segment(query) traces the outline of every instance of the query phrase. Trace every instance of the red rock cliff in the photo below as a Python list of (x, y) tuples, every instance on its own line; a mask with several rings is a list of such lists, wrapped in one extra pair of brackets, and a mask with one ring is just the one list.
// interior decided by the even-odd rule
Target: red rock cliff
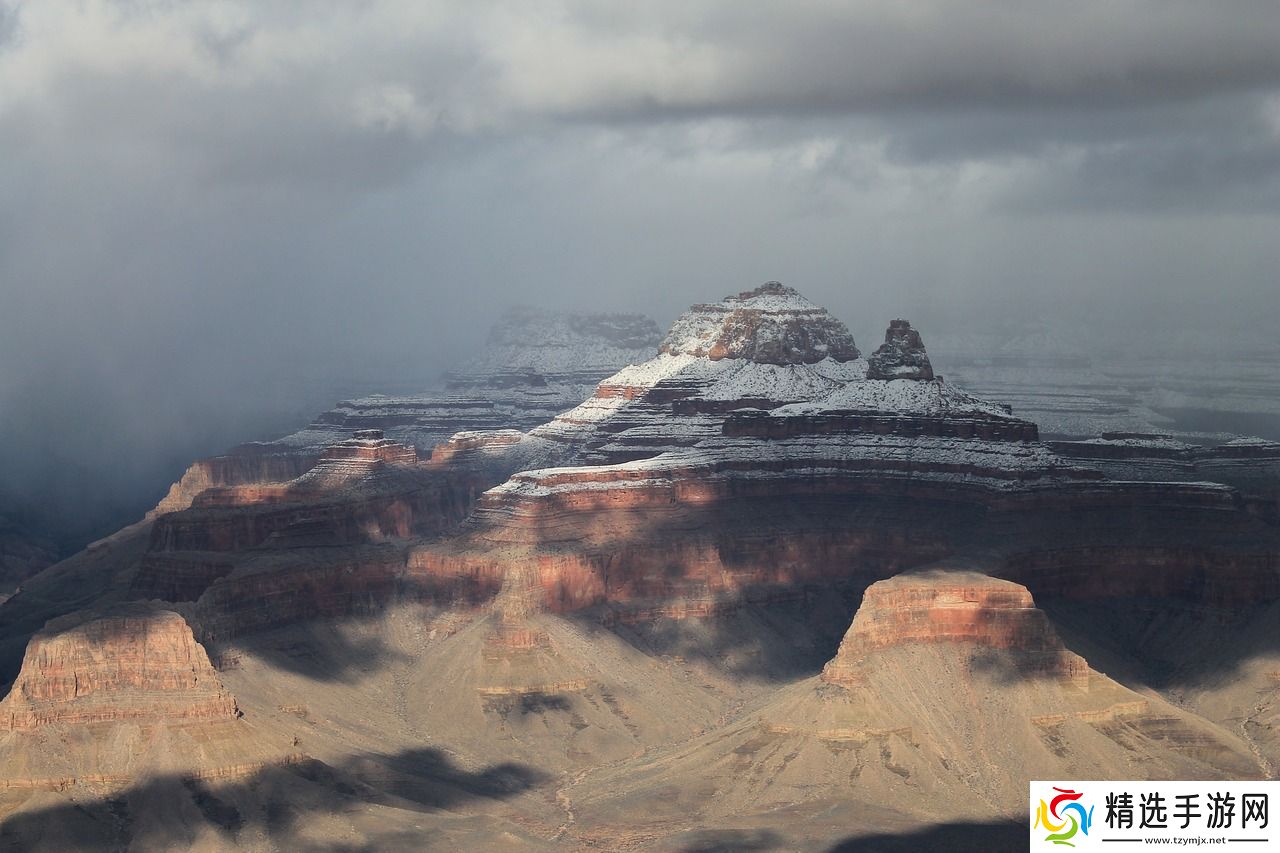
[(1088, 667), (1084, 659), (1065, 649), (1044, 612), (1036, 608), (1030, 592), (1023, 586), (970, 571), (931, 570), (904, 574), (870, 585), (835, 658), (825, 666), (822, 677), (826, 682), (850, 686), (861, 683), (864, 662), (882, 648), (913, 643), (963, 643), (1015, 652), (1038, 674), (1085, 686), (1088, 681)]
[(195, 639), (191, 628), (180, 614), (148, 604), (131, 604), (97, 615), (78, 613), (52, 621), (30, 640), (20, 672), (8, 696), (0, 704), (0, 729), (31, 729), (50, 724), (132, 719), (154, 720), (235, 718), (238, 713), (235, 701), (220, 682), (203, 647)]

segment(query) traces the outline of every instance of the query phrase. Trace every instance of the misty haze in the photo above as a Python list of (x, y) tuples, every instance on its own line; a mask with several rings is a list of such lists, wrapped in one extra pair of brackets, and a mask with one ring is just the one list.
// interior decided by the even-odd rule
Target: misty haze
[[(890, 3), (319, 3), (0, 0), (0, 850), (396, 850), (400, 849), (1031, 850), (1109, 841), (1100, 793), (1079, 790), (1074, 812), (1033, 792), (1035, 779), (1268, 784), (1280, 759), (1280, 10), (1271, 2)], [(1280, 850), (1278, 832), (1240, 845)]]

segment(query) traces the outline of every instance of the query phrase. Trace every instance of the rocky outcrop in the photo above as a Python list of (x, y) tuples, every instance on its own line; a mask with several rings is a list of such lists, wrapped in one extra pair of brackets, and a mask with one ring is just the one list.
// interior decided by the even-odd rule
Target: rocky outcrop
[(1023, 586), (971, 571), (934, 570), (907, 573), (871, 585), (864, 593), (862, 603), (836, 655), (823, 669), (823, 681), (852, 687), (864, 682), (868, 658), (884, 648), (915, 643), (958, 643), (1013, 652), (1023, 675), (1051, 677), (1087, 690), (1090, 671), (1083, 658), (1066, 650), (1042, 610), (1037, 609), (1029, 591)]
[(314, 544), (337, 544), (405, 538), (416, 532), (435, 531), (464, 517), (470, 503), (450, 482), (425, 478), (403, 477), (403, 488), (380, 494), (361, 495), (351, 492), (330, 494), (324, 499), (303, 500), (287, 491), (253, 487), (252, 493), (239, 492), (209, 498), (211, 503), (159, 518), (151, 532), (151, 551), (241, 551), (269, 544), (280, 547)]
[(896, 319), (891, 322), (885, 334), (885, 341), (868, 360), (867, 378), (885, 380), (901, 379), (912, 380), (931, 380), (935, 378), (931, 364), (920, 335), (906, 320)]
[(28, 646), (20, 672), (7, 697), (0, 704), (0, 729), (25, 730), (52, 724), (131, 720), (183, 720), (232, 719), (238, 715), (235, 700), (222, 686), (203, 647), (195, 639), (191, 628), (181, 614), (149, 604), (132, 604), (102, 612), (76, 613), (53, 621), (33, 637)]

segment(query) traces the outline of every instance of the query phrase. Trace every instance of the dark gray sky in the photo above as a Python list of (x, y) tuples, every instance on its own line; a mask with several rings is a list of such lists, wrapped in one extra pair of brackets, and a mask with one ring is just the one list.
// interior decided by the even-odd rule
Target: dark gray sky
[(476, 343), (493, 312), (511, 302), (647, 311), (665, 323), (682, 308), (777, 277), (846, 319), (864, 349), (892, 316), (907, 315), (928, 334), (1028, 318), (1151, 336), (1189, 326), (1271, 333), (1280, 310), (1280, 6), (1272, 0), (1012, 0), (742, 3), (653, 0), (644, 3), (508, 2), (84, 2), (0, 0), (0, 441), (11, 495), (60, 477), (105, 499), (276, 422), (329, 388), (374, 377), (424, 382)]

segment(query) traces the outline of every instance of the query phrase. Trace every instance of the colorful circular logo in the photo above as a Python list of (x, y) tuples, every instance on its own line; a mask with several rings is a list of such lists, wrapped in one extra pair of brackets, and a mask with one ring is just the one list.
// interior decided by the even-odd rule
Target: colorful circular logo
[(1058, 793), (1048, 801), (1041, 799), (1036, 813), (1033, 828), (1043, 828), (1049, 833), (1044, 841), (1071, 847), (1075, 846), (1070, 840), (1078, 834), (1088, 835), (1092, 820), (1093, 806), (1086, 811), (1083, 805), (1076, 801), (1083, 796), (1082, 792), (1054, 787), (1053, 791)]

